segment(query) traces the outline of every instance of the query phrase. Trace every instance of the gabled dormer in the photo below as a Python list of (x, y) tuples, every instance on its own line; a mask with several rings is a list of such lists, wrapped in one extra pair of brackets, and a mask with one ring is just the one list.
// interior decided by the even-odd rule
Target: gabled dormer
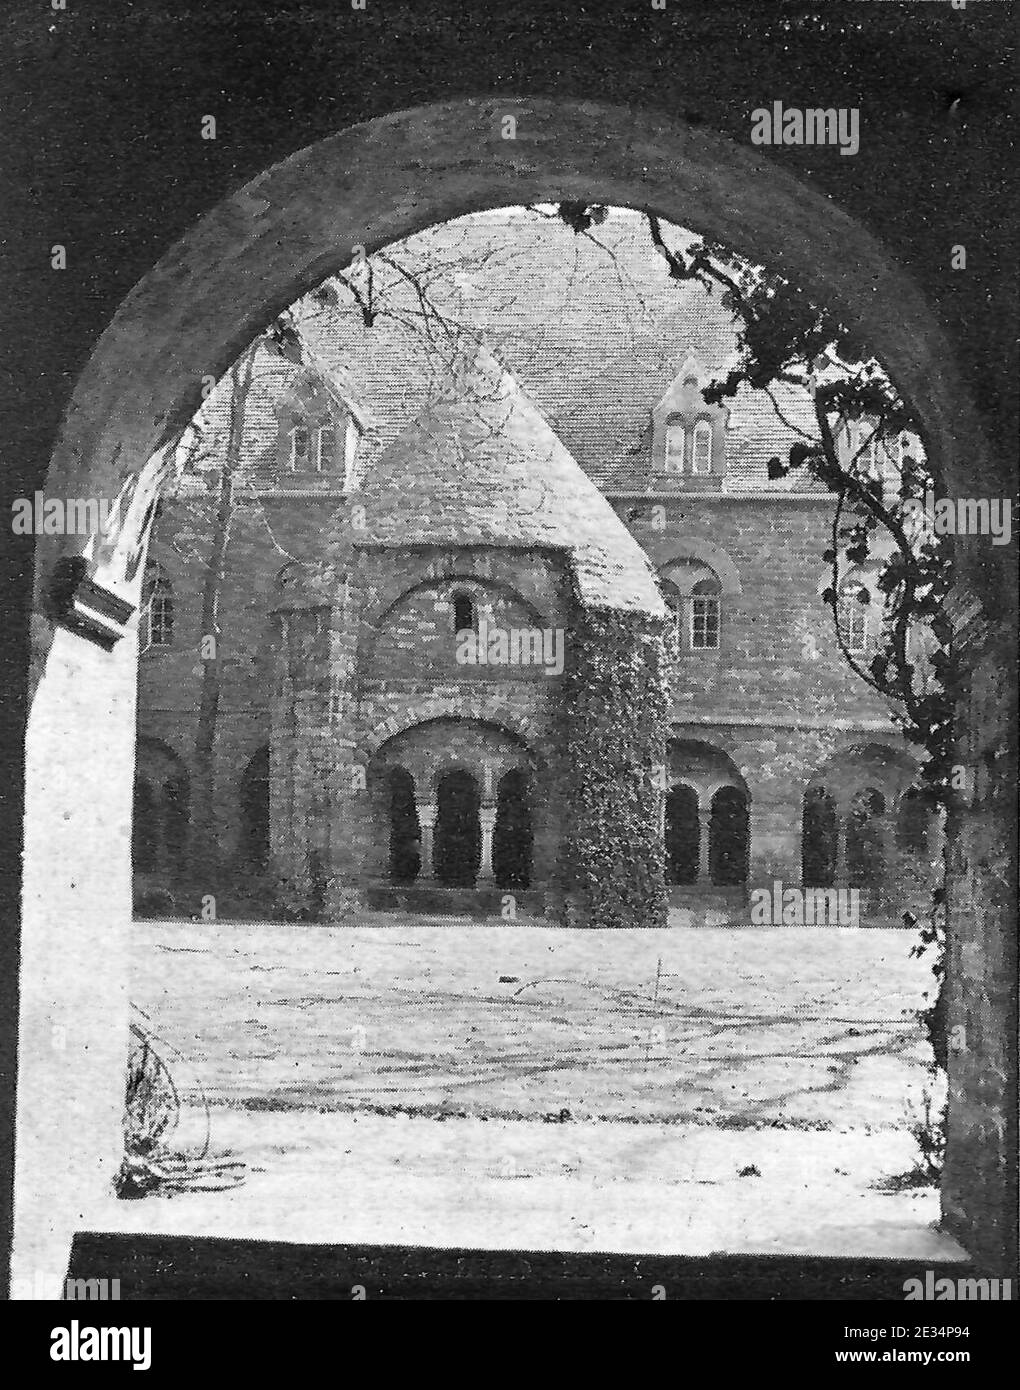
[(702, 389), (707, 383), (707, 375), (696, 357), (690, 353), (673, 382), (652, 412), (651, 471), (656, 479), (690, 489), (716, 490), (721, 487), (726, 465), (725, 450), (729, 410), (720, 405), (709, 405), (703, 398)]
[(883, 493), (888, 497), (894, 497), (898, 493), (904, 470), (912, 460), (915, 466), (924, 458), (919, 438), (907, 431), (897, 432), (881, 428), (878, 419), (864, 417), (859, 419), (842, 421), (835, 431), (834, 440), (838, 459), (843, 467), (848, 468), (855, 462), (859, 470), (869, 477), (882, 483)]
[(358, 450), (364, 430), (364, 422), (356, 404), (332, 383), (306, 368), (288, 386), (279, 399), (277, 410), (277, 486), (302, 489), (311, 486), (350, 493), (358, 484)]

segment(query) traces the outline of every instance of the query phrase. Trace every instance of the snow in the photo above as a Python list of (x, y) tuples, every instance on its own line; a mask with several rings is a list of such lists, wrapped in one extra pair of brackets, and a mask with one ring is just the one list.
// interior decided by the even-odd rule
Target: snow
[(913, 1167), (918, 1153), (907, 1127), (928, 1085), (928, 1049), (914, 1016), (932, 980), (927, 963), (909, 958), (913, 936), (905, 931), (816, 928), (577, 931), (531, 926), (431, 922), (370, 915), (355, 927), (246, 924), (138, 923), (135, 928), (133, 997), (171, 1051), (176, 1080), (187, 1100), (178, 1140), (188, 1147), (203, 1142), (209, 1100), (213, 1152), (244, 1159), (249, 1177), (238, 1189), (114, 1203), (108, 1228), (297, 1240), (672, 1253), (755, 1251), (952, 1258), (956, 1247), (932, 1230), (939, 1216), (935, 1189), (883, 1190), (882, 1184)]

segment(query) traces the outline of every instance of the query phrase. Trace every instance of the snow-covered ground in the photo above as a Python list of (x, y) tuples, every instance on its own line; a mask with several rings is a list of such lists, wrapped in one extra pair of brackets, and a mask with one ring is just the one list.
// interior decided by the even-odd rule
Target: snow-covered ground
[(947, 1254), (928, 1229), (939, 1215), (934, 1190), (882, 1191), (882, 1183), (912, 1167), (918, 1152), (906, 1126), (920, 1109), (929, 1052), (914, 1017), (931, 982), (928, 964), (910, 959), (911, 933), (889, 930), (769, 928), (605, 932), (376, 917), (357, 927), (136, 923), (133, 998), (164, 1042), (187, 1104), (179, 1138), (186, 1146), (203, 1142), (209, 1100), (212, 1148), (245, 1161), (249, 1179), (235, 1190), (120, 1203), (109, 1224), (120, 1229), (184, 1231), (306, 1240), (700, 1253), (723, 1250)]

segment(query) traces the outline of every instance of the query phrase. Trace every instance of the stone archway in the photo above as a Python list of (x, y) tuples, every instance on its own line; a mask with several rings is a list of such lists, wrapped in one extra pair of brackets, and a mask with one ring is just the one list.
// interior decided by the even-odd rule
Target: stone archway
[[(132, 290), (98, 343), (76, 386), (46, 483), (50, 496), (112, 498), (178, 435), (200, 402), (204, 378), (219, 376), (273, 314), (351, 259), (356, 246), (371, 251), (442, 220), (500, 205), (566, 199), (641, 207), (714, 238), (790, 277), (863, 335), (919, 415), (927, 456), (951, 495), (968, 493), (964, 467), (980, 471), (987, 459), (981, 425), (952, 365), (952, 353), (920, 293), (861, 224), (777, 166), (707, 130), (655, 113), (577, 101), (484, 98), (401, 112), (346, 130), (275, 165), (207, 214)], [(70, 1234), (103, 1200), (119, 1158), (123, 1066), (127, 1048), (126, 1000), (136, 644), (133, 622), (109, 650), (51, 622), (53, 584), (76, 576), (60, 563), (81, 553), (76, 539), (44, 536), (37, 545), (30, 712), (27, 730), (15, 1270), (61, 1269)], [(157, 475), (150, 474), (101, 546), (103, 575), (115, 614), (137, 607)], [(58, 1056), (47, 1043), (53, 1018), (72, 1019), (73, 1046)], [(994, 596), (998, 578), (974, 560), (975, 583)], [(515, 139), (503, 138), (511, 117)]]

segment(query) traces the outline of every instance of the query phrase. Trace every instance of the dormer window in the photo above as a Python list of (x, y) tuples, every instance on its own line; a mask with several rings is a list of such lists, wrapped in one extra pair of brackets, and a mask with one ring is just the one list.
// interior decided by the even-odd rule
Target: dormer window
[(290, 432), (290, 468), (296, 470), (300, 470), (307, 467), (310, 447), (310, 432), (306, 425), (295, 425)]
[(689, 357), (670, 386), (652, 410), (651, 455), (651, 472), (666, 476), (703, 491), (721, 486), (725, 468), (725, 437), (729, 413), (723, 406), (706, 402), (702, 388), (710, 379), (694, 358)]
[(664, 471), (678, 474), (683, 472), (685, 448), (686, 432), (682, 423), (671, 422), (666, 426), (665, 439), (665, 448)]
[(699, 421), (695, 427), (693, 436), (692, 467), (691, 471), (695, 474), (704, 475), (711, 472), (712, 452), (712, 427), (707, 421)]
[(336, 429), (331, 423), (320, 427), (317, 434), (316, 468), (321, 472), (328, 472), (334, 470), (336, 453)]
[(341, 488), (350, 492), (357, 484), (355, 457), (359, 440), (365, 428), (360, 409), (341, 381), (305, 372), (296, 376), (278, 398), (276, 424), (276, 478), (284, 488), (302, 490), (311, 485), (315, 475), (322, 475), (321, 486), (331, 492)]

